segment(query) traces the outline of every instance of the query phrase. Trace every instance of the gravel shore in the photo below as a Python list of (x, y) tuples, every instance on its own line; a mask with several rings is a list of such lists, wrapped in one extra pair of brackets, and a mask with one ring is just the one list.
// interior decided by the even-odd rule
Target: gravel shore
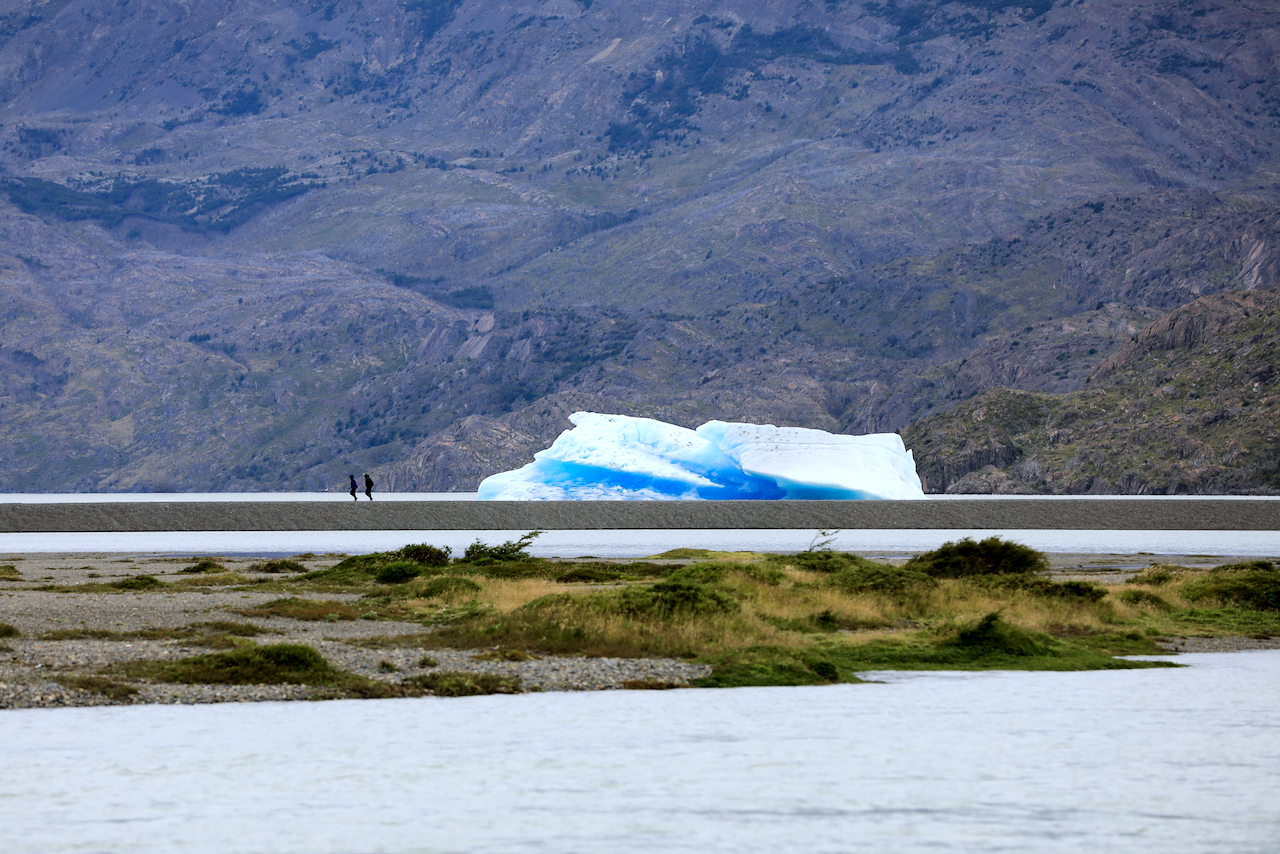
[[(411, 639), (425, 631), (421, 624), (369, 619), (305, 621), (240, 613), (281, 597), (281, 593), (191, 584), (196, 577), (179, 572), (195, 559), (162, 555), (88, 554), (0, 555), (0, 585), (0, 625), (8, 624), (18, 634), (0, 638), (0, 709), (121, 704), (175, 704), (301, 700), (332, 696), (326, 690), (294, 685), (194, 685), (160, 684), (110, 677), (132, 691), (105, 692), (75, 685), (100, 675), (104, 667), (130, 661), (179, 659), (211, 651), (182, 637), (149, 639), (135, 633), (198, 627), (226, 621), (260, 630), (259, 643), (298, 643), (313, 646), (337, 669), (393, 684), (418, 675), (447, 671), (517, 677), (523, 690), (596, 690), (677, 687), (709, 673), (710, 668), (676, 660), (549, 657), (520, 661), (478, 660), (481, 650), (422, 650)], [(1052, 555), (1054, 576), (1117, 583), (1157, 561), (1150, 555)], [(1162, 644), (1175, 652), (1229, 651), (1280, 647), (1280, 640), (1177, 638)], [(119, 592), (96, 586), (149, 575), (175, 586), (148, 592)], [(252, 578), (280, 577), (249, 571), (259, 558), (241, 556), (217, 558), (223, 566)], [(1228, 561), (1210, 556), (1163, 556), (1159, 561), (1205, 567)], [(338, 563), (344, 555), (302, 556), (307, 569), (323, 569)], [(355, 595), (327, 594), (313, 598), (354, 602)], [(900, 556), (884, 553), (868, 557), (892, 560)]]
[[(392, 684), (409, 677), (434, 672), (459, 672), (517, 677), (524, 691), (679, 687), (710, 672), (710, 667), (675, 660), (545, 657), (522, 661), (477, 660), (484, 650), (423, 650), (412, 645), (412, 637), (426, 631), (420, 624), (378, 619), (304, 621), (275, 617), (247, 616), (239, 612), (287, 595), (352, 603), (358, 596), (328, 593), (314, 596), (200, 586), (176, 587), (194, 578), (179, 572), (196, 561), (189, 557), (108, 554), (44, 555), (0, 555), (0, 566), (14, 566), (14, 573), (0, 574), (0, 622), (18, 631), (17, 636), (0, 637), (0, 708), (305, 700), (330, 696), (328, 690), (294, 685), (201, 685), (155, 684), (123, 679), (137, 692), (118, 697), (65, 684), (78, 678), (99, 676), (104, 667), (130, 661), (179, 659), (214, 651), (179, 639), (149, 639), (125, 636), (153, 629), (177, 629), (224, 621), (251, 625), (264, 632), (255, 638), (260, 643), (296, 643), (314, 646), (334, 668)], [(134, 578), (145, 574), (176, 586), (149, 592), (93, 592), (91, 587)], [(217, 557), (220, 564), (249, 578), (280, 578), (248, 570), (260, 557)], [(325, 555), (302, 560), (310, 570), (329, 568), (345, 556)], [(65, 637), (90, 633), (110, 633), (112, 637)], [(80, 591), (66, 593), (65, 588), (83, 585)]]

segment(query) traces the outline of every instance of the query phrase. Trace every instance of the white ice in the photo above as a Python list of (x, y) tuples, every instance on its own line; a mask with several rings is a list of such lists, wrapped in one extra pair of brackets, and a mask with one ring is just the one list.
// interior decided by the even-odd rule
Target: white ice
[(569, 417), (574, 427), (562, 433), (549, 448), (535, 453), (535, 461), (517, 470), (495, 474), (479, 484), (479, 500), (686, 500), (709, 499), (913, 499), (924, 498), (913, 457), (896, 433), (859, 436), (834, 435), (820, 430), (710, 421), (694, 430), (647, 418), (580, 412)]

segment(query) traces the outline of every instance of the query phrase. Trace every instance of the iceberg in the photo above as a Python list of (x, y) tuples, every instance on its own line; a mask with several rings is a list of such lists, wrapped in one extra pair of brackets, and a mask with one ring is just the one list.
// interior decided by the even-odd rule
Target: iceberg
[(858, 436), (838, 435), (815, 429), (710, 421), (693, 430), (647, 418), (585, 412), (571, 414), (572, 428), (563, 432), (548, 449), (535, 453), (533, 462), (519, 469), (491, 475), (479, 485), (479, 500), (896, 499), (920, 499), (924, 497), (913, 457), (896, 432)]

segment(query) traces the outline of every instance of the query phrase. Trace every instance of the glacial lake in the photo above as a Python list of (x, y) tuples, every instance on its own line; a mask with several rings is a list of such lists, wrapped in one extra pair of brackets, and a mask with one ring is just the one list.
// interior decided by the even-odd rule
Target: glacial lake
[(867, 673), (884, 683), (807, 688), (561, 693), (446, 699), (14, 710), (0, 712), (0, 851), (15, 854), (82, 852), (234, 854), (363, 854), (367, 852), (904, 852), (1123, 852), (1129, 854), (1272, 854), (1280, 849), (1280, 651), (1179, 655), (1184, 668), (1090, 673)]
[[(0, 554), (55, 552), (117, 552), (151, 554), (247, 554), (267, 556), (331, 552), (353, 554), (395, 549), (410, 543), (426, 542), (460, 552), (477, 539), (490, 544), (519, 538), (526, 531), (423, 531), (150, 532), (136, 533), (0, 533)], [(920, 530), (844, 530), (835, 535), (831, 547), (847, 551), (918, 552), (967, 536), (978, 538), (997, 535), (1047, 552), (1173, 555), (1280, 556), (1280, 531), (1114, 531), (950, 529)], [(790, 529), (647, 529), (625, 530), (546, 531), (529, 551), (539, 557), (637, 558), (681, 547), (768, 552), (795, 552), (813, 545), (818, 531)], [(115, 493), (111, 494), (11, 494), (0, 497), (0, 503), (243, 501), (351, 501), (346, 493)], [(475, 500), (475, 493), (374, 493), (380, 501)], [(952, 496), (930, 496), (928, 500), (950, 500)], [(1089, 501), (1093, 497), (1079, 496), (1072, 500)], [(1237, 501), (1270, 500), (1247, 498), (1232, 499)], [(1171, 503), (1185, 499), (1168, 496)], [(970, 500), (978, 496), (953, 496)]]

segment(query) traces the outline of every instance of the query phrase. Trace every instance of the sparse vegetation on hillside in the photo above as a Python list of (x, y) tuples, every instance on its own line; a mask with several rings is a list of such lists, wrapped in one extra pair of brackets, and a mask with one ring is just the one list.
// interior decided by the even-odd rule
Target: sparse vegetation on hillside
[[(711, 418), (791, 424), (845, 432), (899, 430), (996, 388), (1057, 394), (1079, 391), (1086, 376), (1147, 322), (1205, 294), (1273, 288), (1280, 265), (1275, 171), (1280, 167), (1280, 85), (1268, 77), (1278, 13), (1270, 5), (1190, 3), (1157, 10), (1125, 0), (1078, 4), (1025, 0), (814, 3), (798, 7), (729, 1), (654, 17), (644, 4), (582, 3), (525, 14), (475, 0), (366, 0), (357, 7), (284, 0), (265, 18), (257, 6), (213, 0), (180, 15), (151, 15), (146, 6), (64, 0), (56, 13), (0, 12), (0, 424), (0, 485), (79, 491), (335, 489), (353, 467), (398, 490), (471, 490), (488, 473), (518, 465), (553, 439), (576, 408), (649, 415), (691, 426)], [(1031, 467), (966, 482), (978, 489), (1168, 489), (1173, 482), (1248, 492), (1280, 483), (1280, 455), (1266, 450), (1218, 448), (1218, 437), (1156, 441), (1164, 453), (1217, 456), (1176, 474), (1144, 464), (1113, 472), (1134, 387), (1108, 386), (1108, 402), (1088, 411), (1121, 420), (1087, 439), (1107, 462), (1080, 456), (1079, 475), (1042, 481)], [(983, 454), (975, 434), (971, 458), (930, 483), (954, 485)]]
[(1280, 390), (1280, 291), (1207, 297), (1173, 313), (1141, 331), (1094, 372), (1083, 389), (1061, 397), (1000, 389), (989, 391), (943, 415), (912, 426), (905, 438), (915, 449), (918, 467), (931, 488), (939, 491), (1174, 494), (1183, 493), (1277, 492), (1274, 472), (1280, 463), (1277, 424)]

